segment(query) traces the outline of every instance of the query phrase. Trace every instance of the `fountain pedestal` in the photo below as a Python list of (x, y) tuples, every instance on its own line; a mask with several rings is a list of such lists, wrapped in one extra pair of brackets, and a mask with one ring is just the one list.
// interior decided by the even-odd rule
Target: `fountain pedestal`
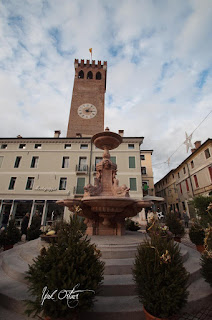
[(84, 195), (81, 200), (75, 199), (70, 199), (59, 201), (56, 203), (69, 207), (69, 211), (75, 211), (77, 205), (78, 209), (78, 215), (85, 217), (85, 222), (87, 226), (87, 231), (85, 232), (89, 235), (118, 235), (120, 236), (125, 234), (125, 217), (133, 217), (145, 207), (149, 207), (152, 203), (149, 201), (132, 199), (129, 195), (129, 188), (125, 185), (119, 186), (119, 182), (116, 177), (117, 169), (117, 165), (111, 162), (109, 151), (118, 147), (122, 141), (122, 137), (121, 136), (106, 129), (106, 131), (95, 135), (92, 137), (92, 141), (98, 149), (104, 149), (103, 160), (96, 165), (96, 176), (94, 186), (90, 184), (84, 187)]

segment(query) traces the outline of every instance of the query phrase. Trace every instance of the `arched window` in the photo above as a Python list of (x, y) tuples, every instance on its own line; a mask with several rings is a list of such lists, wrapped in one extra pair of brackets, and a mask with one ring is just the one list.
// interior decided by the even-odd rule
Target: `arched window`
[(78, 75), (78, 79), (79, 78), (83, 79), (84, 78), (84, 74), (83, 70), (81, 70)]
[(96, 78), (97, 80), (101, 80), (101, 73), (99, 72), (96, 73)]
[(93, 79), (93, 74), (90, 70), (87, 75), (87, 79)]

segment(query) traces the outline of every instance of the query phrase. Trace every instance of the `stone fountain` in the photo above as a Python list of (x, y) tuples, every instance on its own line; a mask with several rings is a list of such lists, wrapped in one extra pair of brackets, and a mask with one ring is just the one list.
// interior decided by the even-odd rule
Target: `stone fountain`
[(94, 186), (90, 184), (84, 187), (84, 195), (82, 199), (69, 199), (57, 201), (57, 204), (67, 206), (72, 212), (77, 210), (78, 215), (85, 217), (85, 224), (87, 225), (87, 229), (86, 233), (91, 236), (96, 235), (116, 235), (120, 236), (125, 234), (125, 217), (133, 217), (145, 207), (149, 207), (153, 204), (149, 201), (141, 200), (130, 198), (129, 193), (129, 188), (125, 185), (119, 186), (119, 182), (116, 177), (117, 171), (117, 165), (110, 160), (110, 155), (109, 150), (112, 150), (118, 147), (122, 142), (122, 137), (118, 134), (112, 132), (111, 133), (107, 127), (104, 132), (98, 133), (92, 137), (92, 141), (97, 148), (104, 150), (103, 156), (103, 160), (96, 165), (96, 176)]

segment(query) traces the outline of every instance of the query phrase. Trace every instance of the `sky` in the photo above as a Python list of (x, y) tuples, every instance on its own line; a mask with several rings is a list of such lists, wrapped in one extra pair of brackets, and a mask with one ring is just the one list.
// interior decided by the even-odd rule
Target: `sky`
[[(85, 0), (1, 0), (0, 5), (0, 106), (1, 114), (0, 137), (15, 137), (19, 135), (26, 137), (53, 137), (54, 130), (61, 130), (61, 137), (66, 135), (74, 78), (74, 59), (90, 59), (89, 48), (93, 48), (93, 60), (108, 61), (107, 88), (105, 98), (105, 125), (115, 132), (123, 128), (126, 136), (145, 137), (141, 149), (154, 149), (152, 158), (155, 183), (172, 169), (178, 166), (191, 153), (186, 151), (186, 146), (182, 145), (185, 140), (185, 131), (189, 135), (194, 131), (191, 142), (199, 140), (203, 142), (212, 137), (212, 112), (212, 70), (212, 0), (204, 0)], [(199, 125), (209, 113), (209, 116)], [(169, 165), (166, 161), (170, 158)]]

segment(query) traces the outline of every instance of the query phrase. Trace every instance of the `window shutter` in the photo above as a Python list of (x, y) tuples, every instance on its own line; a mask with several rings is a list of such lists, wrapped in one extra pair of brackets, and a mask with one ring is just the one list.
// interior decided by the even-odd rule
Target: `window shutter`
[(135, 168), (135, 157), (129, 157), (129, 168)]
[(76, 193), (79, 194), (84, 194), (85, 179), (86, 178), (78, 178), (77, 181), (77, 189)]

